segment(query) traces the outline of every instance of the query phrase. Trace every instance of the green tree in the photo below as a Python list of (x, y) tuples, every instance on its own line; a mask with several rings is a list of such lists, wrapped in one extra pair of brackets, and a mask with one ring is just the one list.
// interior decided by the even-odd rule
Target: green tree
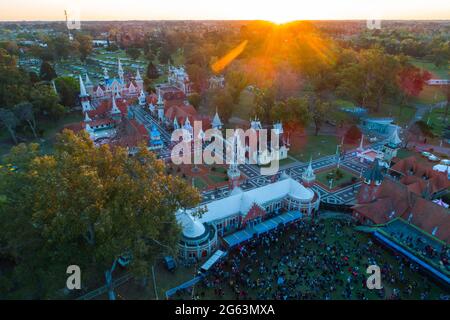
[(33, 134), (34, 138), (37, 138), (36, 128), (37, 126), (32, 103), (27, 102), (23, 102), (18, 104), (14, 107), (14, 113), (19, 121), (21, 121), (27, 123)]
[(16, 58), (8, 54), (6, 50), (0, 48), (0, 107), (11, 108), (16, 104), (27, 99), (30, 84), (27, 73), (16, 67)]
[(131, 47), (133, 48), (128, 48), (126, 49), (126, 53), (131, 59), (136, 60), (140, 57), (141, 53), (141, 50), (137, 48), (135, 48)]
[(41, 156), (34, 145), (22, 145), (13, 149), (7, 161), (17, 166), (18, 170), (13, 173), (6, 170), (0, 171), (0, 195), (6, 198), (6, 204), (0, 207), (0, 235), (6, 243), (4, 254), (9, 256), (14, 263), (14, 270), (8, 276), (17, 285), (8, 292), (8, 296), (22, 298), (41, 298), (54, 297), (58, 290), (65, 286), (67, 265), (78, 264), (83, 272), (82, 282), (84, 286), (101, 277), (122, 254), (127, 253), (131, 255), (130, 271), (137, 277), (147, 277), (152, 264), (164, 254), (175, 254), (180, 232), (175, 216), (176, 210), (197, 205), (200, 200), (198, 192), (179, 178), (165, 174), (164, 164), (143, 146), (133, 158), (122, 148), (111, 149), (105, 145), (97, 149), (86, 133), (77, 134), (67, 130), (58, 136), (53, 155)]
[(56, 88), (61, 100), (62, 105), (70, 108), (74, 108), (76, 106), (78, 97), (79, 89), (79, 82), (73, 77), (59, 77), (55, 79), (55, 84)]
[(286, 131), (291, 132), (297, 131), (302, 128), (306, 127), (310, 120), (310, 114), (308, 108), (308, 101), (304, 98), (295, 98), (291, 97), (284, 101), (281, 101), (275, 104), (274, 108), (272, 110), (272, 114), (271, 118), (275, 121), (281, 121)]
[(159, 77), (159, 73), (155, 65), (151, 62), (150, 61), (147, 67), (146, 74), (147, 78), (152, 79), (157, 79)]
[(244, 73), (243, 72), (235, 71), (231, 71), (226, 74), (225, 81), (227, 89), (230, 93), (233, 99), (233, 103), (236, 104), (239, 102), (240, 95), (243, 90), (248, 86), (248, 81)]
[(40, 68), (40, 76), (41, 80), (46, 81), (50, 81), (56, 78), (57, 76), (57, 75), (52, 65), (47, 61), (43, 61)]
[(49, 117), (54, 119), (58, 119), (63, 116), (66, 111), (65, 107), (60, 104), (58, 95), (54, 92), (53, 88), (49, 85), (41, 83), (35, 86), (31, 89), (30, 97), (30, 101), (34, 107), (36, 112), (45, 117)]
[(80, 61), (85, 62), (87, 57), (91, 54), (93, 50), (92, 41), (92, 37), (88, 35), (80, 34), (76, 35), (76, 39), (78, 43), (78, 48), (80, 55)]
[(215, 95), (213, 99), (213, 103), (217, 108), (220, 115), (223, 120), (223, 121), (228, 122), (233, 112), (234, 105), (233, 103), (233, 99), (231, 95), (227, 90), (221, 89)]
[(325, 121), (331, 110), (331, 104), (328, 102), (316, 97), (311, 96), (309, 99), (309, 111), (311, 115), (311, 118), (314, 124), (315, 128), (315, 135), (317, 136), (322, 126)]
[(19, 124), (19, 121), (12, 111), (8, 109), (0, 108), (0, 123), (6, 128), (10, 135), (12, 140), (17, 145), (18, 141), (16, 134), (16, 128)]
[(275, 91), (271, 88), (267, 88), (265, 89), (257, 89), (255, 97), (255, 108), (254, 112), (257, 117), (261, 119), (265, 123), (267, 124), (273, 121), (272, 116), (273, 112), (272, 109), (275, 104)]

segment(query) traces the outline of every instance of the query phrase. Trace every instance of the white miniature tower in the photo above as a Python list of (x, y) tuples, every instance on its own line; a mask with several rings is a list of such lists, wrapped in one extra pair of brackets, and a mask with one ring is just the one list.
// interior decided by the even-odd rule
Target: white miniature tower
[(312, 167), (312, 158), (311, 156), (309, 164), (306, 170), (303, 172), (302, 177), (303, 184), (306, 186), (312, 186), (315, 181), (316, 177), (314, 173), (314, 171)]
[(163, 122), (165, 118), (164, 113), (164, 102), (162, 98), (161, 93), (162, 92), (158, 91), (158, 96), (157, 107), (158, 117), (159, 121)]
[(87, 93), (91, 96), (93, 96), (93, 91), (94, 87), (92, 82), (89, 77), (87, 73), (86, 74), (85, 81), (85, 85)]
[(85, 117), (84, 122), (87, 123), (92, 121), (88, 114), (88, 112), (85, 112)]
[(384, 159), (388, 162), (390, 162), (393, 158), (397, 156), (397, 152), (400, 147), (402, 141), (399, 136), (398, 131), (399, 127), (397, 126), (386, 144), (383, 147)]
[(218, 114), (217, 108), (216, 107), (216, 112), (213, 119), (211, 124), (213, 129), (221, 130), (223, 125)]
[(83, 113), (88, 111), (93, 110), (92, 105), (91, 107), (89, 96), (87, 93), (81, 76), (79, 76), (80, 88), (80, 95), (79, 95), (81, 103)]
[(136, 77), (135, 76), (135, 81), (137, 85), (139, 90), (142, 91), (144, 86), (143, 87), (144, 82), (140, 74), (139, 68), (137, 68)]
[(361, 152), (364, 151), (364, 135), (362, 135), (361, 138), (359, 148), (358, 146), (357, 151)]
[(113, 119), (120, 119), (121, 115), (121, 111), (120, 110), (117, 106), (115, 97), (113, 95), (112, 99), (112, 103), (111, 114)]
[(118, 73), (121, 84), (125, 83), (124, 82), (124, 73), (123, 68), (119, 57), (118, 62)]
[(143, 107), (147, 106), (146, 105), (146, 98), (145, 94), (143, 90), (141, 90), (140, 93), (138, 100), (139, 100), (139, 105)]
[(227, 173), (229, 180), (229, 184), (230, 190), (232, 190), (239, 186), (239, 180), (241, 173), (238, 167), (238, 154), (240, 142), (239, 139), (239, 135), (235, 134), (232, 145), (231, 161), (229, 169), (228, 168)]

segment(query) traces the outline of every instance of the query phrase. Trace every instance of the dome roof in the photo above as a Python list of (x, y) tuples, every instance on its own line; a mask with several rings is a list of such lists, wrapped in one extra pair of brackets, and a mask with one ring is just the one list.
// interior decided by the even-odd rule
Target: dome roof
[(205, 228), (203, 224), (197, 219), (196, 219), (189, 214), (187, 213), (182, 213), (178, 215), (178, 219), (182, 227), (182, 231), (183, 235), (187, 238), (195, 238), (200, 236), (204, 234), (205, 230)]
[(312, 200), (314, 196), (314, 192), (310, 189), (309, 188), (305, 188), (302, 184), (298, 183), (292, 183), (291, 186), (289, 193), (289, 196), (303, 202), (311, 201)]

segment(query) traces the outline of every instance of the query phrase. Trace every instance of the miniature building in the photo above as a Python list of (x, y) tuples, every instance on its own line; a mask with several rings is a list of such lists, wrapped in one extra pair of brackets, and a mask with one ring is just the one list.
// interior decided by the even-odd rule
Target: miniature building
[(305, 186), (312, 186), (315, 181), (316, 177), (314, 173), (314, 171), (312, 167), (312, 157), (306, 170), (303, 172), (302, 177), (302, 181)]
[(398, 127), (397, 127), (392, 134), (387, 143), (383, 146), (384, 159), (389, 162), (395, 157), (397, 156), (397, 152), (400, 147), (400, 145), (402, 141), (399, 136), (398, 133)]
[(223, 237), (224, 243), (228, 246), (233, 246), (254, 236), (271, 230), (281, 223), (286, 224), (294, 221), (305, 215), (309, 216), (319, 209), (320, 195), (291, 178), (285, 178), (274, 183), (247, 191), (243, 191), (239, 188), (234, 189), (228, 197), (207, 203), (206, 210), (200, 218), (193, 218), (191, 214), (199, 208), (183, 211), (177, 213), (177, 218), (183, 229), (182, 239), (179, 245), (181, 258), (191, 257), (200, 258), (209, 255), (217, 243), (217, 236)]

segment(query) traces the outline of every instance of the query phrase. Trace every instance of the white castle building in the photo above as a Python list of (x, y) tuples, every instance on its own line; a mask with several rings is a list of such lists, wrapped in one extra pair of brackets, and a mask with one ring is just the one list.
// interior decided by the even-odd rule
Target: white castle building
[[(320, 195), (311, 189), (304, 186), (297, 181), (285, 175), (281, 180), (265, 186), (246, 191), (239, 188), (234, 189), (228, 197), (214, 201), (194, 209), (178, 211), (176, 215), (178, 221), (182, 228), (182, 237), (179, 244), (180, 258), (185, 259), (194, 258), (198, 259), (209, 256), (219, 247), (218, 239), (222, 238), (224, 245), (228, 247), (232, 247), (244, 242), (255, 236), (261, 235), (274, 229), (280, 225), (291, 223), (305, 216), (311, 216), (319, 209)], [(200, 218), (193, 217), (193, 213), (203, 208), (205, 210)]]
[(131, 79), (126, 79), (120, 59), (119, 58), (117, 69), (117, 78), (110, 78), (108, 71), (105, 67), (104, 71), (103, 80), (96, 85), (93, 84), (87, 73), (84, 82), (86, 92), (93, 100), (111, 98), (111, 96), (128, 98), (131, 97), (138, 97), (143, 91), (144, 82), (137, 68), (135, 76)]
[[(273, 124), (272, 130), (268, 130), (269, 134), (275, 133), (278, 137), (278, 148), (271, 146), (271, 138), (267, 137), (268, 140), (266, 149), (261, 152), (259, 146), (256, 151), (252, 154), (248, 154), (248, 158), (250, 162), (256, 163), (259, 165), (263, 165), (268, 164), (273, 161), (279, 161), (287, 158), (289, 149), (288, 146), (288, 142), (285, 140), (283, 127), (281, 122)], [(258, 144), (261, 137), (259, 133), (263, 128), (261, 123), (259, 119), (255, 118), (256, 119), (251, 120), (250, 128), (255, 130), (258, 134)], [(251, 149), (247, 146), (246, 149), (248, 151)]]
[(188, 75), (183, 66), (176, 67), (171, 65), (169, 65), (168, 81), (169, 85), (172, 85), (178, 88), (183, 91), (186, 96), (191, 95), (189, 94), (193, 93), (191, 86), (191, 82)]

